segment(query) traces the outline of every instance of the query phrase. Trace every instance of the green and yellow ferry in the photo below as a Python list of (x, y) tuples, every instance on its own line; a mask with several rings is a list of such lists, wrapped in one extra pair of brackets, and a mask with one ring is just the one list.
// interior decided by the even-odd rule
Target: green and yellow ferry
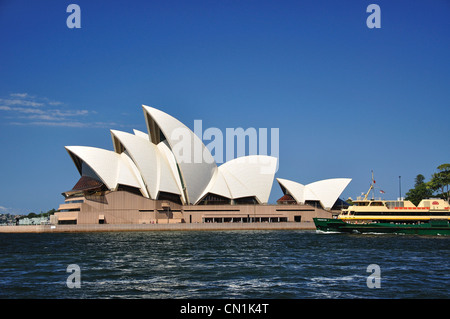
[(314, 218), (314, 222), (317, 230), (328, 232), (332, 231), (337, 232), (366, 233), (393, 233), (408, 234), (431, 235), (450, 235), (450, 227), (449, 223), (450, 215), (450, 206), (448, 202), (442, 199), (427, 199), (421, 201), (417, 207), (409, 201), (404, 200), (400, 201), (370, 200), (355, 200), (354, 205), (342, 210), (340, 214), (335, 218)]
[(354, 201), (354, 205), (350, 206), (346, 209), (342, 209), (337, 218), (314, 218), (314, 222), (317, 230), (327, 232), (371, 233), (415, 234), (422, 235), (450, 235), (450, 205), (445, 199), (424, 199), (416, 207), (411, 201), (405, 200), (383, 200), (367, 199), (369, 193), (371, 189), (362, 199), (361, 197)]

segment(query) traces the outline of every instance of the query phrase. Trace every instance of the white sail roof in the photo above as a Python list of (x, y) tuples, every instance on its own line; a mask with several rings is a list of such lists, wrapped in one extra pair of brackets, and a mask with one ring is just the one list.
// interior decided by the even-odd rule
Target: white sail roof
[(187, 201), (192, 204), (198, 201), (205, 188), (206, 188), (217, 169), (217, 165), (209, 151), (199, 138), (193, 132), (177, 119), (157, 109), (143, 105), (144, 114), (146, 115), (146, 121), (151, 141), (155, 144), (160, 143), (163, 139), (162, 134), (166, 139), (171, 150), (180, 169), (181, 179), (183, 184), (186, 189)]
[(138, 130), (134, 129), (133, 130), (134, 134), (137, 136), (139, 136), (149, 140), (149, 138), (148, 134)]
[(231, 194), (225, 178), (223, 174), (223, 169), (222, 171), (219, 167), (215, 172), (209, 184), (208, 184), (199, 200), (200, 200), (208, 193), (210, 193), (222, 196), (231, 199), (234, 197)]
[(231, 160), (220, 166), (223, 169), (230, 174), (242, 184), (246, 186), (247, 192), (240, 194), (238, 190), (235, 194), (234, 190), (237, 189), (236, 183), (228, 179), (227, 181), (234, 198), (237, 198), (251, 196), (255, 196), (260, 203), (267, 203), (269, 198), (277, 165), (277, 159), (278, 158), (264, 155), (250, 155)]
[[(119, 161), (119, 169), (118, 173), (117, 184), (130, 185), (125, 182), (121, 182), (128, 180), (130, 175), (134, 177), (138, 183), (138, 187), (144, 197), (149, 198), (149, 195), (144, 182), (140, 173), (138, 169), (132, 160), (125, 151), (124, 153), (120, 154), (121, 158), (121, 161)], [(129, 186), (137, 187), (133, 185)]]
[[(303, 203), (306, 201), (305, 196), (305, 185), (292, 181), (285, 179), (277, 178), (277, 180), (283, 191), (283, 193), (291, 195), (295, 200), (295, 201), (299, 203)], [(310, 197), (314, 196), (313, 194), (309, 193), (308, 192), (307, 196)], [(314, 200), (319, 200), (315, 198), (314, 198)]]
[(144, 181), (151, 198), (156, 199), (160, 191), (181, 195), (180, 190), (174, 177), (169, 164), (164, 153), (161, 153), (160, 148), (141, 135), (135, 135), (128, 133), (115, 130), (111, 130), (114, 146), (117, 153), (124, 151), (130, 156), (138, 168), (141, 175)]
[(299, 203), (304, 203), (307, 201), (320, 201), (323, 207), (327, 209), (330, 209), (351, 181), (349, 178), (338, 178), (322, 180), (305, 185), (285, 179), (277, 178), (277, 180), (285, 194), (288, 193)]
[(333, 179), (329, 179), (323, 180), (308, 184), (307, 187), (315, 194), (320, 198), (322, 203), (325, 208), (331, 208), (344, 190), (348, 185), (352, 179), (346, 178), (335, 178)]
[(208, 193), (216, 194), (231, 199), (235, 199), (254, 196), (261, 203), (267, 203), (269, 198), (277, 165), (277, 158), (263, 155), (250, 155), (231, 160), (218, 167), (218, 171), (213, 177), (210, 183), (202, 194), (201, 198)]
[(117, 188), (119, 184), (125, 185), (138, 188), (144, 196), (148, 197), (148, 194), (146, 190), (143, 186), (144, 184), (140, 176), (135, 175), (138, 170), (126, 154), (120, 155), (114, 152), (98, 148), (81, 146), (66, 146), (66, 149), (75, 161), (75, 157), (82, 161), (74, 162), (82, 175), (82, 162), (88, 165), (109, 189), (113, 190)]
[(159, 152), (160, 166), (160, 172), (159, 191), (163, 191), (175, 194), (182, 195), (182, 201), (186, 204), (186, 200), (183, 193), (183, 189), (176, 162), (174, 157), (169, 148), (166, 144), (166, 142), (161, 142), (156, 146)]

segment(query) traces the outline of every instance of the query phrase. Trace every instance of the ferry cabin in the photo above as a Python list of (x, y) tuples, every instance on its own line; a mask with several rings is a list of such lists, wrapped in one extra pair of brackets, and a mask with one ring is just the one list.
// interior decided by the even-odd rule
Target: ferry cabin
[(374, 200), (355, 200), (354, 205), (342, 211), (338, 218), (346, 220), (418, 220), (441, 219), (450, 219), (450, 208), (447, 201), (440, 199), (427, 199), (420, 202), (418, 206), (415, 206), (411, 201), (396, 201)]

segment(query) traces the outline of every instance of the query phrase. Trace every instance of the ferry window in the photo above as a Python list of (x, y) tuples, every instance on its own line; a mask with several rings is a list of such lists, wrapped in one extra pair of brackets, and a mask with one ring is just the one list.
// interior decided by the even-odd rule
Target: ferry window
[(367, 202), (358, 202), (357, 201), (356, 206), (367, 206), (370, 204)]
[(404, 202), (400, 201), (389, 201), (391, 202), (386, 202), (386, 206), (389, 208), (402, 207), (404, 207)]
[(382, 202), (372, 202), (370, 206), (384, 206)]

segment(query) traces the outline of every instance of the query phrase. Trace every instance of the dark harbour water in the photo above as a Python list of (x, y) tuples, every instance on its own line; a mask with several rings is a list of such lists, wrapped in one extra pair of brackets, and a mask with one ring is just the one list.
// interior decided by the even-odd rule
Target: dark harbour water
[[(172, 232), (128, 232), (56, 234), (0, 234), (0, 298), (34, 298), (53, 299), (106, 298), (197, 299), (277, 299), (380, 298), (385, 299), (422, 298), (441, 299), (450, 297), (450, 237), (434, 237), (387, 235), (324, 234), (311, 231), (206, 231), (202, 232), (184, 231)], [(367, 267), (372, 264), (378, 265), (380, 270), (380, 288), (367, 287), (367, 279), (371, 272), (367, 272)], [(67, 272), (67, 267), (72, 264), (78, 265), (80, 270), (80, 288), (68, 288), (67, 279), (72, 273)]]

